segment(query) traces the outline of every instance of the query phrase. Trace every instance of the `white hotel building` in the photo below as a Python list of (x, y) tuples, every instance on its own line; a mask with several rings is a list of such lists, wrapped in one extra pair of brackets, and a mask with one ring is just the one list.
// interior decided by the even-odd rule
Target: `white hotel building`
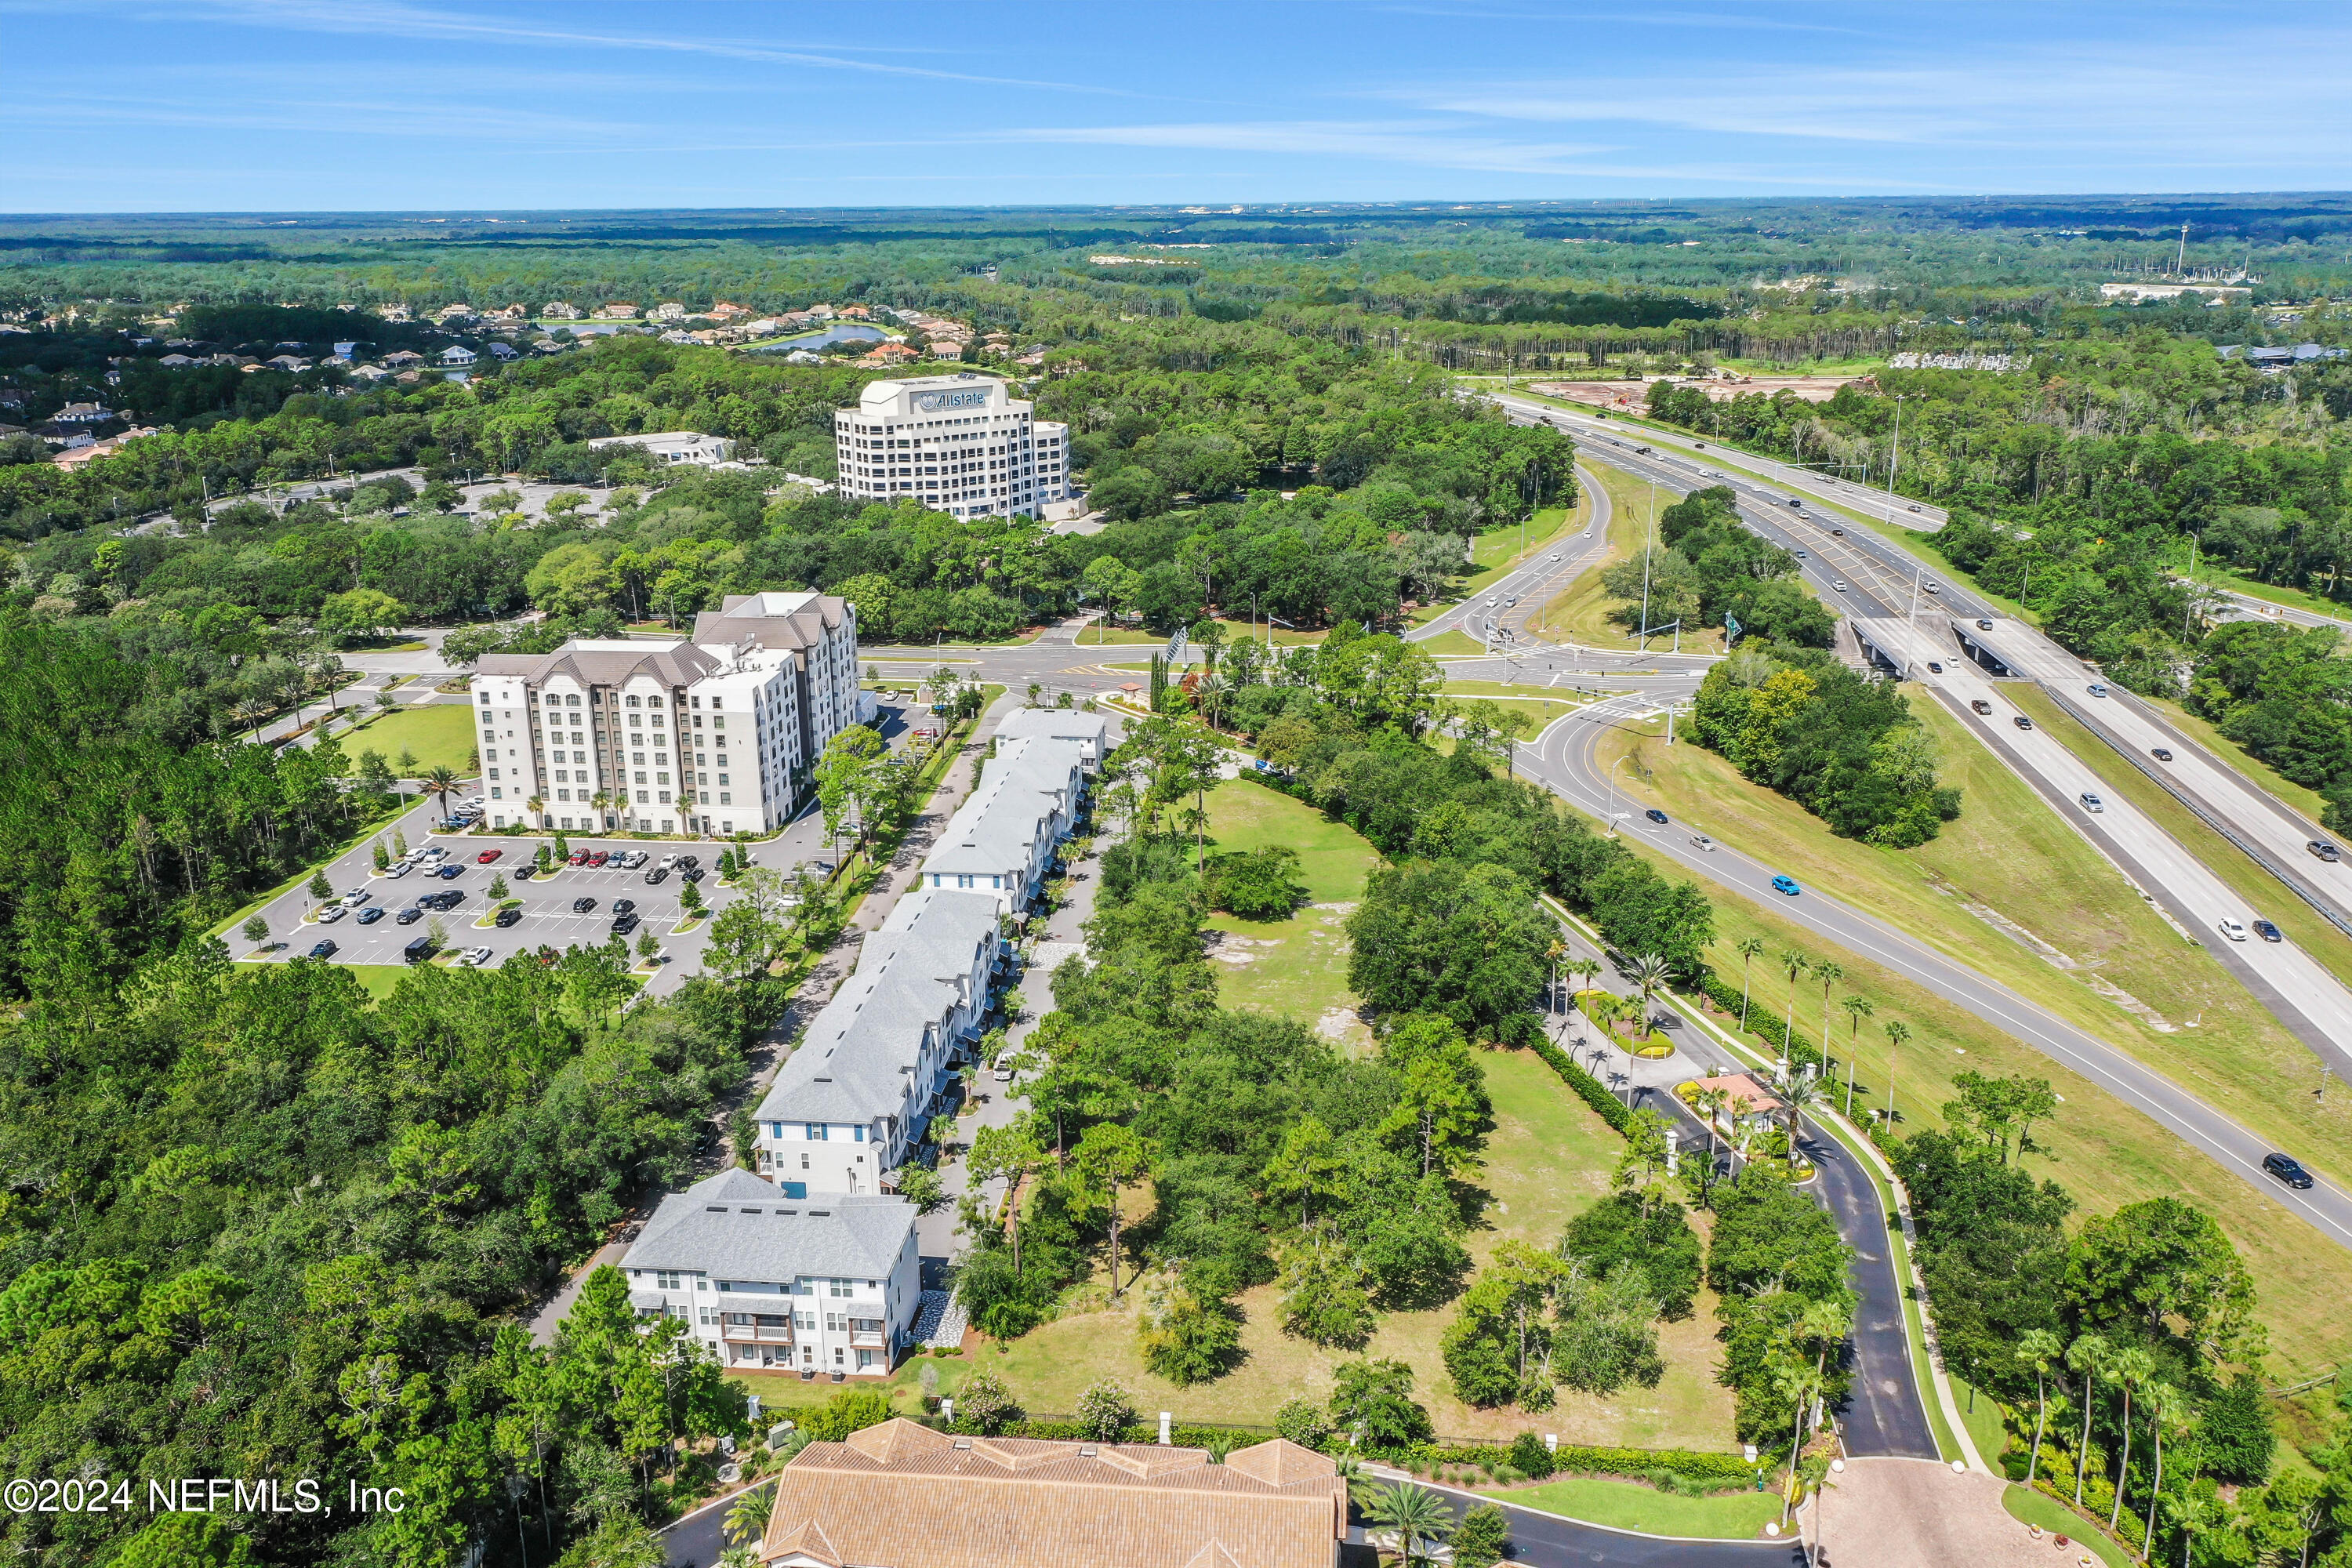
[(836, 411), (836, 433), (840, 491), (847, 499), (867, 500), (909, 499), (958, 518), (1034, 514), (1040, 506), (1068, 496), (1068, 427), (1062, 424), (1034, 419), (1032, 403), (1010, 398), (1005, 382), (965, 372), (960, 374), (878, 381), (865, 387), (858, 406)]
[(769, 832), (784, 825), (803, 800), (810, 768), (831, 737), (857, 721), (858, 700), (855, 608), (840, 598), (804, 592), (729, 596), (720, 610), (701, 613), (688, 642), (574, 639), (548, 655), (485, 655), (472, 683), (487, 815), (493, 827), (722, 834)]

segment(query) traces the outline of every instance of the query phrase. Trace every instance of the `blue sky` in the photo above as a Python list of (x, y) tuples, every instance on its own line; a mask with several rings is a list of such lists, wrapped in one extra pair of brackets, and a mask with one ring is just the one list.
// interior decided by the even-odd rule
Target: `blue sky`
[(0, 0), (0, 210), (80, 212), (1217, 203), (1451, 198), (2311, 190), (2352, 187), (2352, 13), (2340, 4), (1773, 4), (1401, 0), (1397, 4), (1223, 3), (611, 5), (417, 0)]

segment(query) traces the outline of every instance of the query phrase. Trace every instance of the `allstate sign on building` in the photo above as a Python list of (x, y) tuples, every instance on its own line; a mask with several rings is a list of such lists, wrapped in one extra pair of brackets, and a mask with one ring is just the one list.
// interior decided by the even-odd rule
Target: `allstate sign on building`
[(918, 393), (913, 400), (917, 408), (924, 412), (936, 412), (985, 407), (990, 399), (991, 388)]

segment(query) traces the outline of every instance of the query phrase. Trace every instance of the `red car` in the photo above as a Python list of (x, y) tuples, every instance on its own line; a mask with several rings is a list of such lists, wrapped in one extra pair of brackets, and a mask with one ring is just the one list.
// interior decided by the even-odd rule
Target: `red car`
[(502, 849), (494, 848), (481, 852), (478, 857), (478, 864), (489, 864), (500, 858), (503, 853)]
[(592, 868), (604, 867), (610, 858), (610, 852), (604, 851), (594, 851), (589, 858), (587, 864)]
[(583, 865), (590, 859), (590, 852), (583, 849), (572, 853), (568, 858), (566, 864), (576, 868)]

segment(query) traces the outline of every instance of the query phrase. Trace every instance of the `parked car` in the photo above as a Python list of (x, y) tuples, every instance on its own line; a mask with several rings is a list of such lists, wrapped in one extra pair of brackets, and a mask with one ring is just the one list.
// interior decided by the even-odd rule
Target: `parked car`
[(1704, 835), (1696, 835), (1689, 840), (1693, 847), (1701, 850), (1710, 852), (1717, 847), (1716, 843), (1710, 837)]
[(616, 916), (635, 913), (635, 906), (632, 899), (621, 898), (614, 900), (611, 907), (612, 912)]
[(1646, 809), (1643, 814), (1646, 819), (1655, 824), (1664, 825), (1669, 821), (1668, 816), (1664, 811), (1654, 808)]
[(2312, 854), (2324, 861), (2332, 863), (2339, 861), (2342, 854), (2337, 846), (2329, 841), (2315, 840), (2307, 842), (2306, 848)]
[(2168, 763), (2173, 760), (2173, 754), (2168, 749), (2162, 747), (2151, 748), (2151, 754), (2156, 760)]
[(2077, 796), (2080, 803), (2085, 810), (2094, 813), (2101, 813), (2104, 809), (2103, 801), (2095, 793), (2084, 792)]
[(1790, 897), (1798, 896), (1801, 890), (1800, 886), (1794, 879), (1784, 875), (1775, 875), (1771, 880), (1771, 885), (1776, 891)]
[(370, 891), (363, 889), (346, 893), (340, 901), (346, 909), (355, 909), (371, 900), (374, 895)]
[(331, 924), (340, 921), (347, 916), (349, 910), (343, 905), (339, 903), (327, 905), (317, 912), (317, 922), (323, 924)]
[(383, 918), (386, 911), (382, 906), (370, 906), (360, 910), (356, 916), (356, 923), (363, 925), (370, 924)]
[(455, 879), (462, 875), (462, 865), (455, 862), (442, 864), (436, 874), (443, 879)]
[(698, 867), (688, 866), (681, 869), (679, 873), (682, 880), (688, 882), (698, 882), (707, 874)]
[(2265, 1154), (2261, 1163), (2264, 1172), (2295, 1190), (2308, 1190), (2314, 1186), (2314, 1179), (2294, 1158), (2276, 1152)]
[(618, 863), (625, 868), (635, 869), (645, 865), (647, 858), (645, 852), (631, 850), (623, 853), (616, 858)]
[(657, 863), (656, 868), (665, 871), (675, 868), (681, 862), (681, 857), (677, 853), (671, 853), (662, 858)]
[(574, 867), (583, 866), (590, 857), (590, 852), (583, 849), (575, 851), (567, 858), (566, 864)]
[(607, 865), (611, 857), (609, 852), (601, 850), (591, 853), (586, 864), (589, 868), (601, 868)]
[(423, 962), (431, 956), (435, 946), (433, 938), (429, 935), (422, 935), (412, 940), (404, 947), (404, 957), (410, 964)]
[(1991, 704), (1988, 700), (1972, 700), (1970, 703), (1971, 710), (1979, 715), (1990, 715), (1992, 711)]
[(2255, 935), (2264, 942), (2274, 943), (2283, 943), (2283, 934), (2273, 923), (2266, 920), (2257, 918), (2251, 923)]
[(503, 854), (503, 850), (499, 848), (492, 848), (481, 852), (477, 858), (477, 864), (490, 864), (499, 859)]
[(332, 940), (321, 940), (313, 945), (309, 951), (308, 956), (316, 959), (325, 959), (332, 957), (339, 950), (338, 944)]
[(523, 917), (523, 910), (518, 906), (509, 905), (500, 909), (494, 918), (493, 924), (497, 929), (506, 929), (517, 924)]
[(2017, 729), (2024, 731), (2032, 731), (2035, 727), (2030, 717), (2023, 715), (2018, 715), (2013, 720), (2013, 724)]
[(395, 879), (408, 875), (414, 868), (413, 863), (405, 860), (393, 862), (383, 874), (387, 878)]
[(573, 913), (587, 913), (596, 907), (597, 900), (592, 897), (582, 897), (574, 900), (572, 908)]
[(678, 856), (678, 865), (683, 868), (691, 869), (699, 868), (700, 863), (698, 857), (690, 853)]
[(661, 866), (646, 872), (644, 879), (645, 882), (649, 885), (657, 885), (666, 880), (670, 873), (667, 866)]
[(477, 946), (464, 951), (460, 953), (457, 963), (467, 966), (478, 966), (488, 962), (494, 956), (491, 949), (485, 946)]
[(623, 912), (614, 916), (611, 924), (612, 934), (625, 936), (633, 931), (639, 922), (639, 917), (633, 913)]
[(412, 906), (400, 910), (394, 917), (396, 923), (406, 925), (415, 923), (423, 918), (424, 910)]
[(2218, 923), (2220, 931), (2231, 941), (2242, 942), (2247, 940), (2246, 928), (2233, 918), (2222, 917)]

